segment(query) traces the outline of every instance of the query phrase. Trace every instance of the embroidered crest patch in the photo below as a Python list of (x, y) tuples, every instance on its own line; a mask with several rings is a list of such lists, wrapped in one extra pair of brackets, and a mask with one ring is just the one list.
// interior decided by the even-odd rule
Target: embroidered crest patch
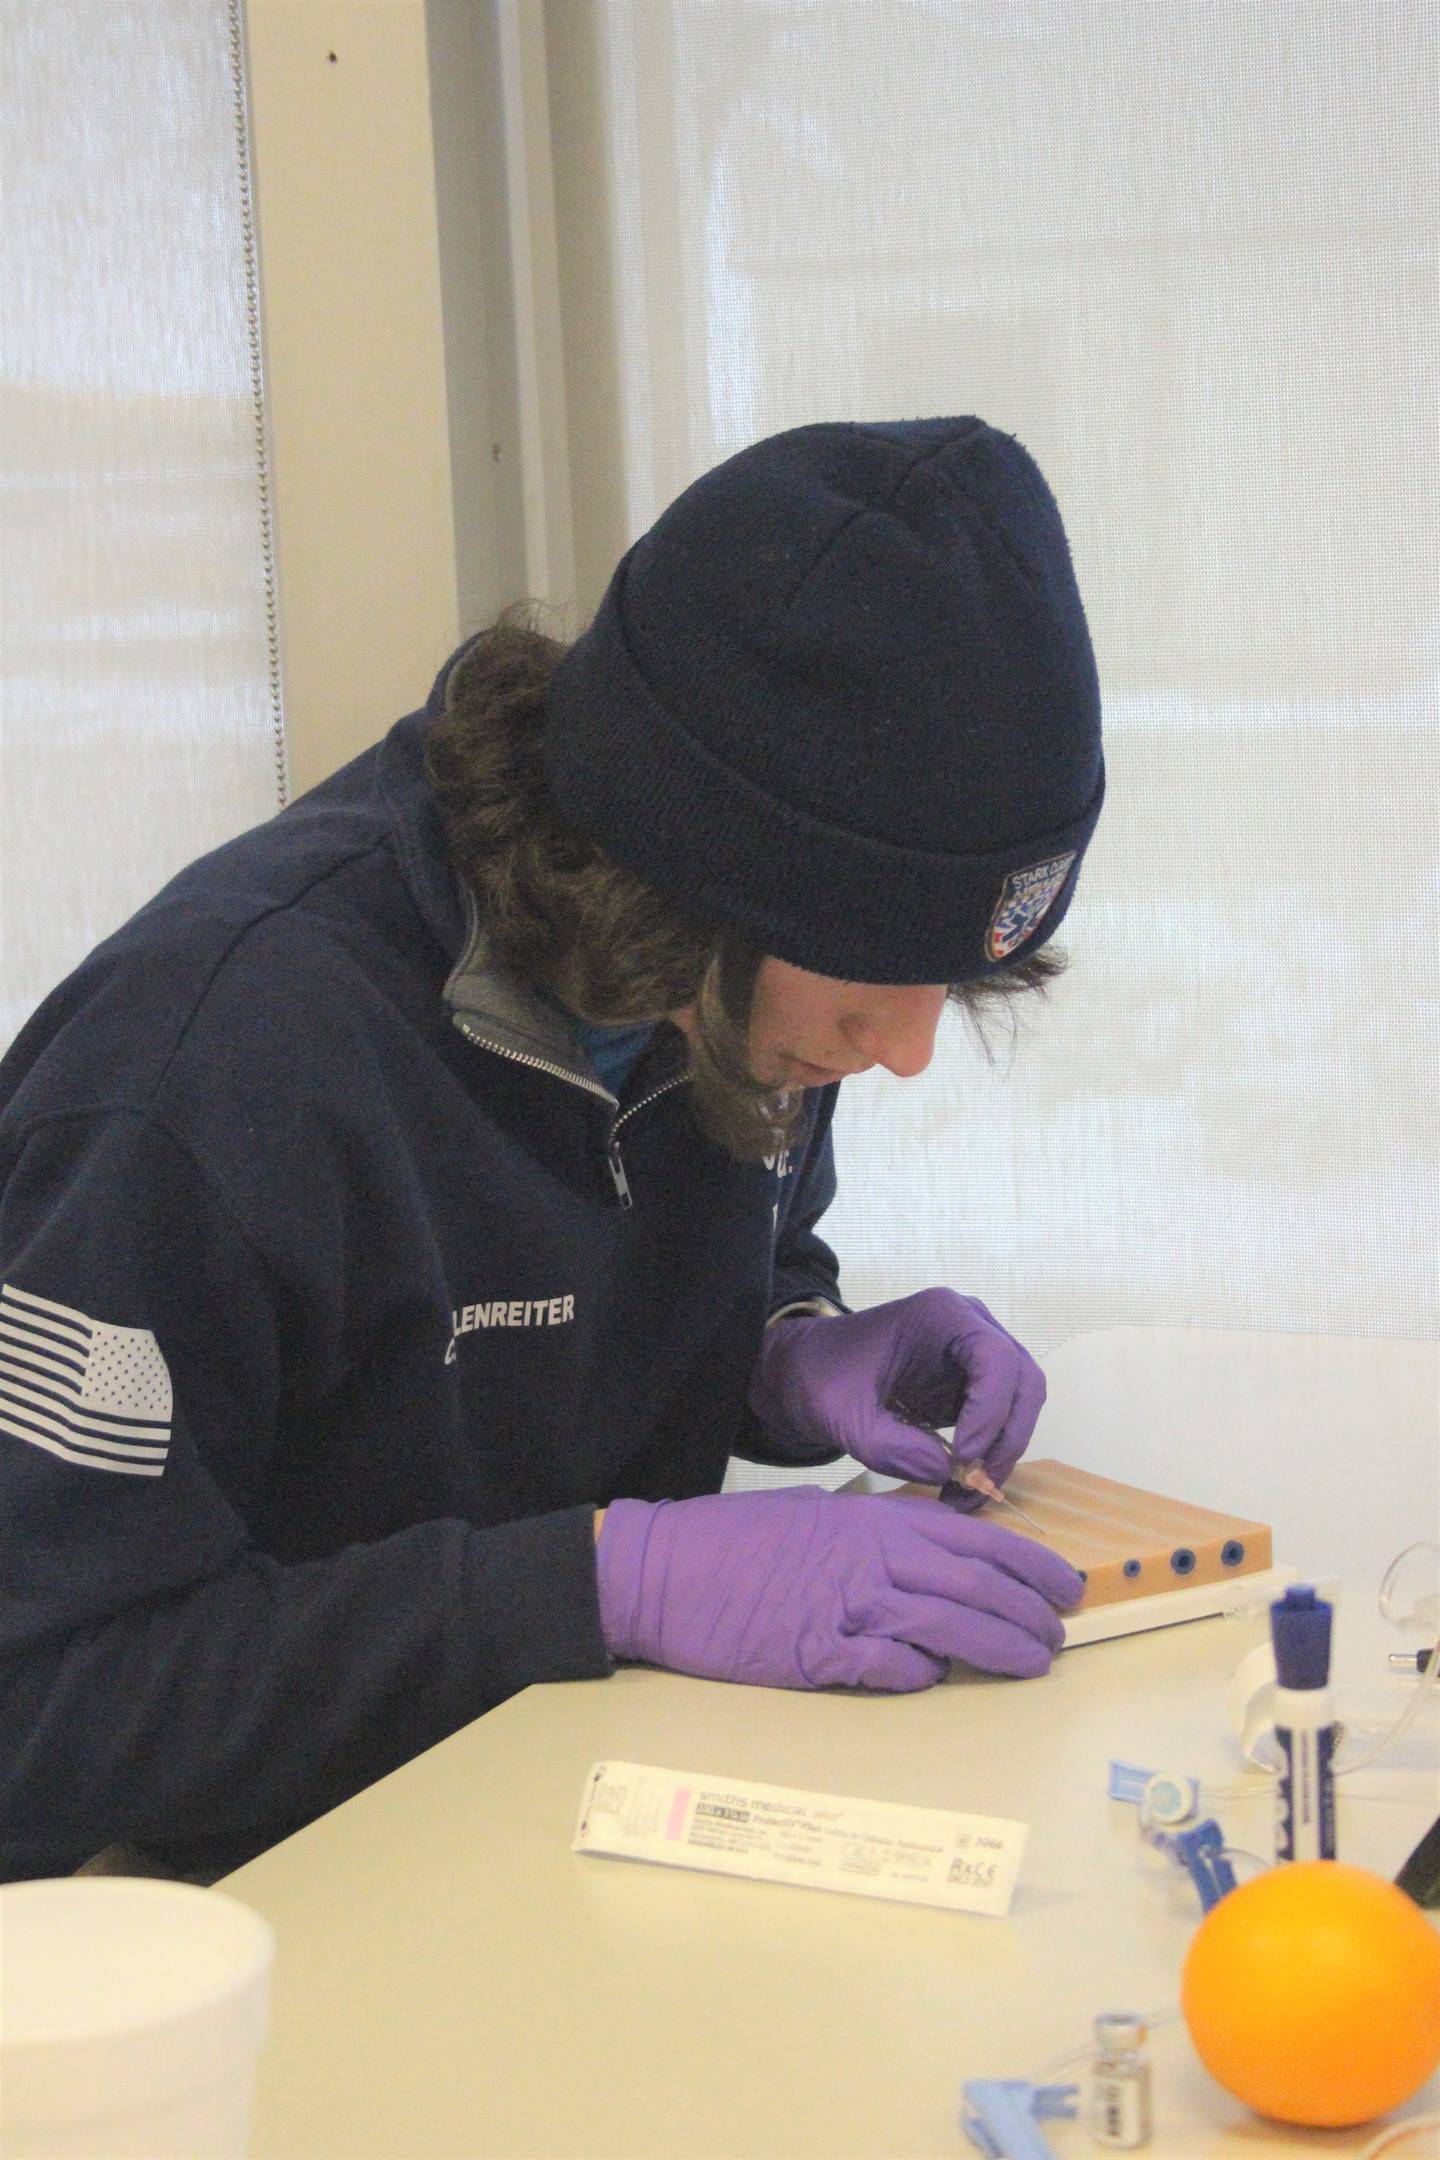
[(996, 961), (1006, 959), (1030, 937), (1050, 908), (1061, 889), (1077, 854), (1073, 851), (1012, 872), (1006, 878), (993, 913), (985, 943), (986, 958)]

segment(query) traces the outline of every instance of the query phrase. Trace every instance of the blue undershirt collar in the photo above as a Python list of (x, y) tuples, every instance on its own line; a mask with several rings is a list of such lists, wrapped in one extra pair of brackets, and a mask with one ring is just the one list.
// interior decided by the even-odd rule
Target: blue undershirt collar
[(590, 1024), (571, 1014), (569, 1020), (577, 1039), (604, 1085), (618, 1098), (630, 1073), (652, 1040), (657, 1023), (644, 1023), (619, 1027), (603, 1027)]

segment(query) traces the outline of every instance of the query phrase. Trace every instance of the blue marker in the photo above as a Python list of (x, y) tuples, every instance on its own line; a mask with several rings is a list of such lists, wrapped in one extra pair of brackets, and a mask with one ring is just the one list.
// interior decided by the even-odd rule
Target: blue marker
[(1336, 1735), (1328, 1686), (1333, 1608), (1309, 1586), (1294, 1585), (1271, 1608), (1271, 1629), (1278, 1680), (1274, 1708), (1276, 1737), (1281, 1753), (1276, 1831), (1277, 1861), (1331, 1859), (1335, 1856), (1333, 1757)]

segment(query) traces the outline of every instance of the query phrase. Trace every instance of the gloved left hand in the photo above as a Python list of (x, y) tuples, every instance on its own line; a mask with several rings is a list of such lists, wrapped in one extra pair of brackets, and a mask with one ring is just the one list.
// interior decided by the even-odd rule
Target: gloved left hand
[[(793, 1315), (766, 1328), (748, 1396), (753, 1413), (777, 1440), (840, 1449), (874, 1471), (931, 1484), (944, 1484), (956, 1470), (978, 1462), (1001, 1485), (1027, 1447), (1046, 1396), (1045, 1378), (1037, 1364), (980, 1302), (939, 1287), (847, 1316)], [(938, 1427), (955, 1423), (953, 1463), (941, 1444), (907, 1420)]]

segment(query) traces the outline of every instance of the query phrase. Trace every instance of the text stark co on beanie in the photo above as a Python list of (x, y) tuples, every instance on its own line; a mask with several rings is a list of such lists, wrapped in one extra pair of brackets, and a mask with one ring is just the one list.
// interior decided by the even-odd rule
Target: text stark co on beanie
[(702, 926), (741, 929), (762, 951), (818, 974), (854, 981), (913, 984), (970, 980), (1011, 964), (1051, 936), (1065, 912), (1104, 797), (1099, 694), (1093, 655), (1058, 508), (1035, 463), (1019, 443), (975, 418), (806, 425), (751, 446), (695, 481), (621, 561), (589, 630), (564, 655), (548, 692), (541, 751), (558, 806), (570, 822)]

